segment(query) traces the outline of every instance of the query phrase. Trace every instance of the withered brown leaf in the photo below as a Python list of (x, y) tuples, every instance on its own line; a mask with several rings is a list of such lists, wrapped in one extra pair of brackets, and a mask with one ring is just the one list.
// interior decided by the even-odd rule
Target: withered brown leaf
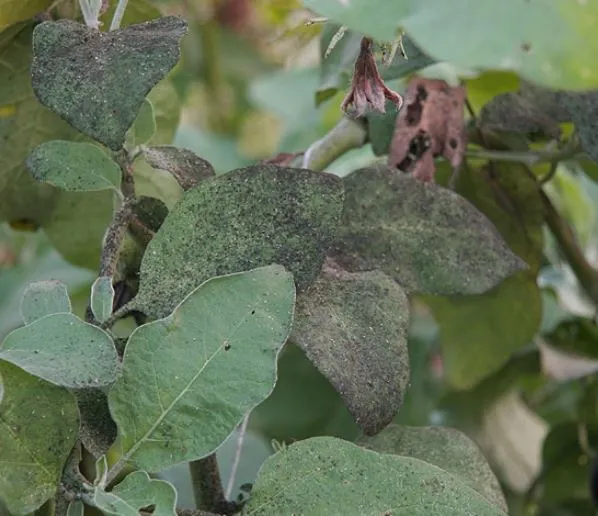
[(454, 169), (458, 169), (462, 162), (467, 143), (464, 125), (464, 108), (466, 92), (464, 87), (450, 87), (445, 81), (420, 78), (416, 78), (409, 83), (405, 100), (405, 105), (397, 118), (389, 155), (388, 163), (390, 167), (397, 168), (423, 181), (433, 181), (436, 169), (434, 159), (438, 156), (443, 156), (450, 162)]

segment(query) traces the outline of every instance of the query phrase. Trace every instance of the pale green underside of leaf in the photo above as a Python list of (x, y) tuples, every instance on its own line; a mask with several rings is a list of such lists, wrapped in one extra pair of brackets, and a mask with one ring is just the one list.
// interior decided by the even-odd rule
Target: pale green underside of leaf
[(0, 346), (0, 358), (11, 362), (32, 374), (57, 385), (73, 388), (96, 387), (108, 385), (115, 381), (119, 370), (117, 354), (111, 337), (104, 331), (83, 321), (71, 313), (60, 313), (46, 316), (12, 332), (6, 337)]
[(29, 284), (24, 291), (20, 306), (21, 315), (25, 324), (28, 324), (47, 315), (59, 313), (71, 313), (71, 305), (66, 286), (62, 283), (57, 281), (49, 280), (47, 281), (41, 281)]
[(456, 476), (433, 465), (414, 458), (375, 453), (345, 441), (329, 437), (317, 437), (293, 444), (268, 459), (261, 468), (252, 490), (251, 497), (242, 514), (249, 515), (297, 514), (338, 516), (350, 514), (370, 515), (391, 514), (395, 516), (503, 516), (507, 515)]
[(135, 330), (129, 339), (124, 356), (123, 373), (109, 394), (110, 411), (118, 426), (120, 438), (118, 448), (123, 454), (122, 461), (129, 461), (148, 471), (157, 471), (183, 461), (202, 457), (214, 451), (233, 430), (245, 414), (269, 395), (276, 378), (276, 362), (278, 351), (286, 340), (292, 321), (295, 294), (292, 276), (280, 266), (273, 265), (247, 272), (211, 279), (200, 286), (183, 301), (170, 316), (142, 326)]

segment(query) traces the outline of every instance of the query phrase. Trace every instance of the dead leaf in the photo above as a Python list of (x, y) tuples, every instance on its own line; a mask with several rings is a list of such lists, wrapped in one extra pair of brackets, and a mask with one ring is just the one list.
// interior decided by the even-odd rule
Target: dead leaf
[(434, 159), (439, 156), (444, 156), (451, 164), (454, 169), (458, 169), (462, 162), (467, 143), (464, 125), (464, 108), (466, 92), (464, 87), (450, 87), (445, 81), (418, 78), (411, 81), (408, 87), (404, 107), (397, 118), (395, 131), (391, 145), (388, 163), (390, 167), (399, 169), (423, 181), (433, 181), (436, 169)]

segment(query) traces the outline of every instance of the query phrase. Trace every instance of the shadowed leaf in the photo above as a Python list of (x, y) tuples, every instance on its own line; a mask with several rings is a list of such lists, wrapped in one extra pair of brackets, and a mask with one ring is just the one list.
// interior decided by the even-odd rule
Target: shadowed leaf
[(136, 119), (138, 111), (148, 93), (174, 66), (179, 58), (179, 43), (187, 28), (185, 20), (171, 16), (105, 33), (100, 32), (69, 20), (42, 23), (35, 28), (33, 39), (34, 57), (31, 71), (33, 88), (39, 100), (82, 132), (104, 144), (115, 151), (122, 147), (126, 133)]
[(127, 137), (127, 141), (132, 146), (146, 144), (153, 138), (157, 131), (156, 116), (152, 102), (147, 98), (145, 98), (140, 107), (133, 125), (130, 129)]
[(0, 31), (4, 31), (8, 27), (19, 21), (27, 20), (42, 12), (51, 5), (52, 1), (50, 0), (0, 0)]
[(79, 422), (75, 399), (68, 391), (30, 375), (14, 365), (0, 360), (0, 450), (0, 498), (6, 505), (10, 513), (16, 516), (23, 516), (34, 511), (55, 494), (62, 471), (76, 440)]
[(358, 440), (358, 444), (378, 452), (412, 457), (434, 465), (458, 477), (497, 507), (506, 512), (507, 505), (499, 483), (488, 463), (477, 445), (464, 434), (454, 428), (432, 427), (415, 427), (401, 426), (392, 424), (374, 437), (363, 437)]
[(71, 305), (66, 286), (60, 282), (52, 280), (46, 280), (29, 284), (24, 291), (20, 307), (22, 317), (25, 324), (29, 324), (47, 315), (59, 313), (71, 313)]
[(392, 277), (409, 292), (421, 292), (441, 294), (474, 294), (487, 291), (515, 272), (525, 268), (525, 264), (510, 250), (490, 221), (467, 201), (453, 192), (433, 184), (426, 184), (384, 167), (358, 169), (344, 179), (346, 194), (340, 234), (333, 255), (345, 269), (352, 271), (380, 269)]
[(145, 471), (135, 471), (129, 475), (109, 492), (105, 491), (98, 487), (95, 488), (94, 501), (97, 507), (107, 515), (124, 516), (139, 516), (139, 509), (154, 505), (153, 514), (157, 516), (175, 516), (176, 492), (172, 484), (164, 480), (151, 479)]
[(499, 509), (458, 477), (436, 466), (414, 458), (378, 453), (361, 448), (352, 443), (329, 437), (316, 437), (293, 444), (267, 459), (260, 471), (252, 489), (251, 497), (243, 512), (244, 515), (301, 514), (387, 514), (418, 516), (471, 516), (506, 516), (505, 512)]
[(115, 381), (119, 369), (116, 351), (112, 340), (106, 332), (83, 321), (71, 313), (60, 313), (46, 316), (12, 332), (6, 337), (0, 346), (0, 358), (11, 362), (32, 374), (57, 385), (74, 388), (97, 387), (110, 384)]
[(119, 166), (98, 146), (88, 143), (54, 140), (39, 145), (32, 151), (27, 160), (27, 165), (31, 173), (36, 180), (48, 183), (68, 191), (94, 191), (108, 189), (118, 189), (120, 185), (121, 173)]
[(184, 195), (171, 211), (147, 248), (141, 265), (139, 294), (132, 303), (135, 308), (153, 316), (165, 316), (192, 290), (209, 278), (276, 263), (283, 265), (293, 273), (299, 289), (303, 289), (313, 281), (319, 273), (327, 250), (333, 239), (341, 212), (342, 188), (340, 180), (332, 175), (300, 169), (278, 167), (270, 165), (258, 165), (233, 171), (202, 182)]
[(268, 396), (276, 378), (276, 362), (278, 351), (287, 338), (292, 320), (295, 296), (292, 276), (281, 267), (274, 265), (247, 272), (211, 279), (192, 292), (168, 317), (139, 327), (131, 335), (124, 354), (123, 373), (109, 394), (110, 410), (118, 426), (121, 461), (131, 462), (148, 471), (157, 471), (181, 462), (203, 457), (215, 450), (234, 429), (246, 413)]
[(409, 380), (409, 362), (406, 338), (409, 315), (408, 301), (400, 287), (390, 277), (378, 272), (350, 274), (340, 271), (332, 271), (322, 277), (305, 293), (298, 298), (294, 327), (291, 340), (304, 350), (306, 355), (339, 392), (356, 421), (367, 435), (375, 434), (390, 422), (400, 408)]

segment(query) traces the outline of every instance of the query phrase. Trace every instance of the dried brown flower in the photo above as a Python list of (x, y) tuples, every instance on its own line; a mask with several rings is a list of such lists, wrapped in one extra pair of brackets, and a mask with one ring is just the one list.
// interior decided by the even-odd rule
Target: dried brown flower
[(385, 103), (387, 99), (396, 104), (399, 110), (403, 103), (403, 99), (400, 94), (388, 88), (381, 77), (376, 64), (375, 58), (372, 51), (372, 39), (363, 37), (361, 41), (361, 45), (360, 52), (355, 63), (351, 89), (343, 101), (341, 107), (343, 111), (352, 116), (357, 117), (363, 116), (369, 108), (385, 113)]

